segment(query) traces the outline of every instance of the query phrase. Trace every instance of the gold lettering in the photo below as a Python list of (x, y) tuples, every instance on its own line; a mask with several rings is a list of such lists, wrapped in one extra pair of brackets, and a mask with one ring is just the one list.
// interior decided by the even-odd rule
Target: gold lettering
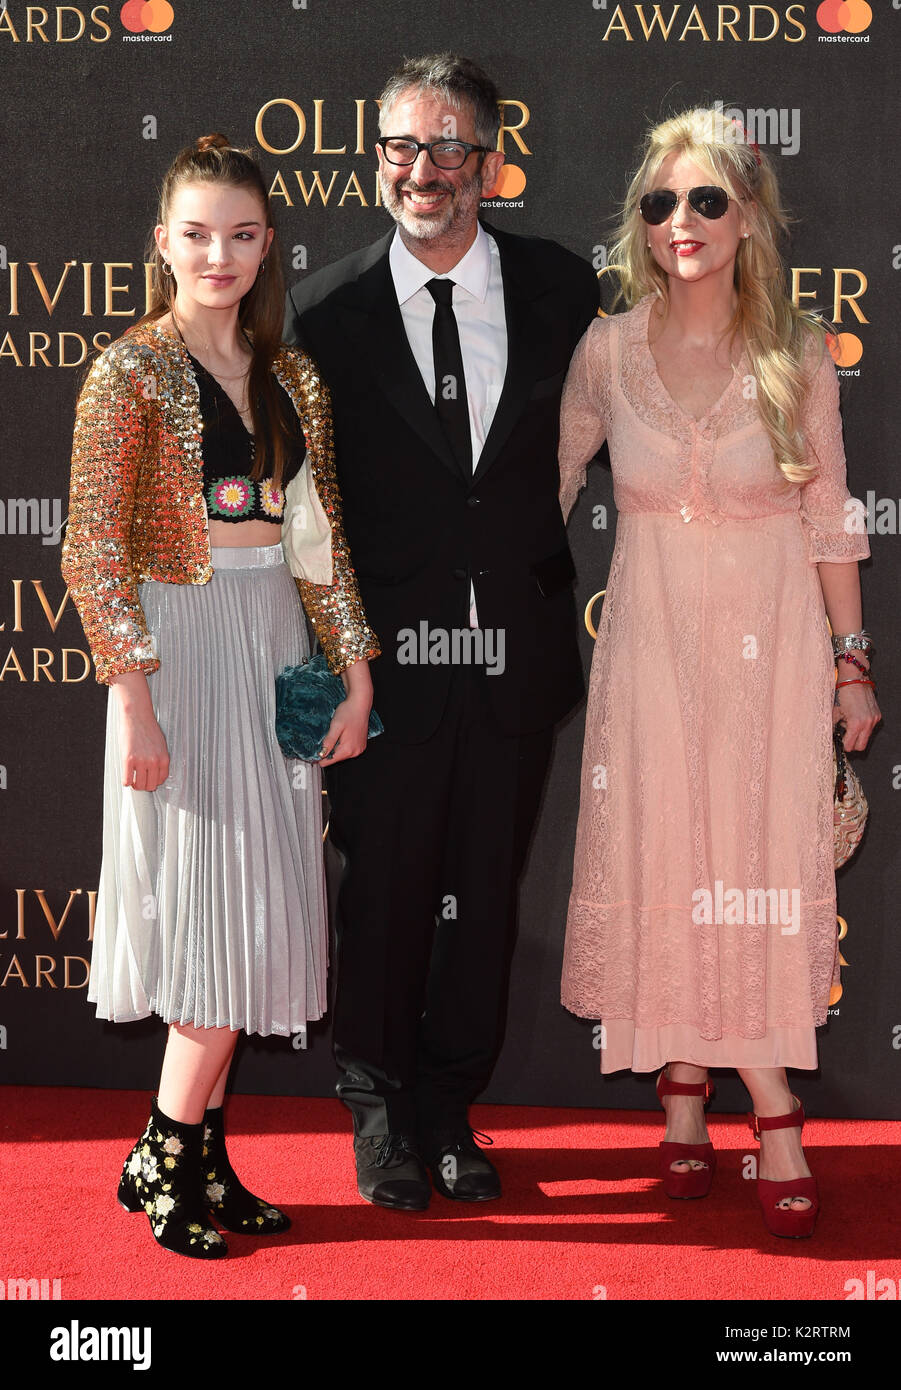
[(338, 205), (339, 207), (343, 207), (346, 199), (350, 196), (359, 198), (361, 206), (369, 206), (359, 183), (356, 172), (352, 172)]
[[(270, 154), (284, 154), (291, 153), (299, 147), (305, 137), (306, 129), (305, 117), (302, 110), (298, 104), (287, 98), (277, 98), (269, 101), (258, 112), (255, 123), (255, 136), (259, 145)], [(298, 126), (298, 134), (293, 143), (284, 148), (275, 147), (268, 142), (263, 134), (262, 122), (265, 115), (273, 106), (287, 106), (296, 115)]]
[[(42, 672), (51, 683), (55, 683), (53, 676), (48, 668), (53, 665), (53, 653), (50, 649), (34, 647), (33, 650), (33, 681), (37, 683)], [(42, 654), (47, 658), (46, 661), (40, 661), (38, 656)]]
[(665, 40), (668, 40), (669, 34), (675, 20), (678, 7), (678, 4), (672, 12), (668, 26), (664, 27), (664, 23), (661, 14), (661, 8), (659, 4), (654, 4), (654, 16), (649, 26), (646, 22), (642, 5), (638, 3), (635, 7), (646, 39), (650, 39), (654, 29), (658, 25)]
[(44, 592), (42, 580), (38, 579), (31, 581), (52, 632), (56, 631), (69, 598), (69, 591), (67, 587), (59, 608), (54, 615)]
[(308, 192), (301, 171), (295, 170), (294, 173), (304, 198), (305, 205), (309, 207), (314, 191), (318, 190), (323, 206), (327, 205), (330, 196), (339, 171), (334, 169), (327, 191), (323, 188), (319, 171), (313, 171), (313, 183)]
[(21, 681), (27, 683), (27, 678), (16, 656), (14, 648), (10, 648), (8, 655), (0, 671), (0, 682), (1, 684), (9, 672), (11, 665), (15, 669)]
[(281, 172), (278, 170), (269, 191), (269, 198), (278, 196), (284, 198), (288, 206), (294, 206), (293, 201), (284, 182)]
[(17, 34), (11, 17), (7, 9), (0, 10), (0, 33), (5, 32), (9, 33), (14, 43), (19, 43), (20, 40)]
[[(842, 323), (842, 304), (846, 302), (860, 323), (869, 323), (856, 301), (866, 290), (868, 286), (868, 279), (860, 270), (848, 268), (834, 268), (834, 296), (833, 319), (836, 323)], [(859, 289), (854, 293), (842, 293), (843, 277), (849, 275), (857, 276)]]
[(144, 267), (145, 295), (145, 313), (149, 313), (152, 304), (153, 296), (153, 281), (154, 277), (153, 273), (154, 269), (152, 262), (145, 262)]
[[(735, 25), (739, 18), (739, 9), (733, 5), (719, 5), (718, 10), (718, 42), (722, 42), (724, 33), (727, 29), (734, 42), (741, 42), (740, 35), (735, 32)], [(727, 10), (731, 11), (731, 17), (728, 21), (724, 14)]]
[(112, 307), (112, 296), (116, 293), (129, 293), (129, 286), (114, 285), (112, 280), (113, 272), (116, 268), (122, 268), (133, 269), (133, 263), (104, 262), (105, 278), (105, 306), (104, 310), (105, 316), (132, 316), (136, 313), (134, 308), (119, 310)]
[[(768, 41), (775, 37), (779, 30), (779, 14), (769, 6), (752, 4), (749, 8), (749, 41), (754, 42)], [(766, 35), (758, 35), (755, 28), (756, 24), (756, 16), (758, 10), (764, 11), (772, 17), (773, 27), (770, 33)]]
[(91, 41), (97, 43), (104, 42), (108, 40), (111, 34), (110, 26), (103, 20), (99, 18), (100, 11), (104, 11), (109, 15), (110, 7), (106, 5), (102, 5), (93, 7), (90, 13), (91, 20), (103, 30), (105, 30), (105, 34), (101, 37), (95, 37), (92, 33)]
[(47, 921), (50, 927), (54, 940), (58, 940), (67, 919), (73, 899), (81, 893), (81, 889), (70, 890), (68, 902), (59, 923), (57, 923), (46, 899), (45, 890), (33, 889), (34, 893), (40, 903)]
[[(57, 42), (73, 42), (81, 37), (85, 29), (85, 20), (81, 11), (73, 6), (56, 6), (56, 32)], [(65, 11), (77, 15), (80, 26), (77, 33), (73, 35), (64, 35), (62, 31), (62, 16)]]
[(346, 153), (346, 144), (339, 148), (327, 148), (323, 146), (322, 111), (324, 99), (314, 99), (314, 154), (339, 154)]
[(63, 272), (51, 300), (37, 262), (28, 263), (29, 267), (49, 316), (51, 316), (59, 299), (60, 294), (71, 269), (77, 262), (70, 260), (65, 263)]
[[(603, 276), (614, 270), (621, 271), (623, 267), (612, 262), (600, 268), (597, 272), (597, 277), (600, 282)], [(605, 318), (609, 316), (603, 309), (599, 307), (597, 316)]]
[(790, 38), (787, 33), (784, 36), (786, 42), (796, 43), (802, 41), (806, 35), (806, 26), (799, 20), (794, 17), (792, 11), (799, 11), (803, 18), (805, 11), (803, 5), (795, 4), (788, 7), (785, 13), (785, 20), (799, 30), (798, 36), (794, 38)]
[(18, 274), (19, 266), (17, 262), (9, 262), (10, 280), (10, 316), (18, 316), (19, 312), (18, 305)]
[(680, 37), (679, 42), (683, 42), (688, 32), (693, 28), (702, 34), (705, 42), (709, 42), (710, 40), (697, 6), (698, 5), (694, 5), (690, 13)]
[(28, 988), (28, 984), (21, 966), (15, 954), (11, 958), (10, 964), (0, 983), (0, 988), (5, 987), (13, 971), (17, 974), (20, 983), (24, 988)]
[[(606, 42), (612, 32), (617, 31), (623, 33), (629, 42), (634, 41), (628, 27), (620, 5), (618, 4), (615, 9), (602, 41)], [(676, 10), (681, 7), (677, 5)]]
[[(67, 955), (63, 957), (64, 969), (64, 989), (84, 988), (88, 983), (90, 975), (90, 967), (87, 959), (79, 956), (71, 956)], [(79, 983), (70, 983), (70, 975), (69, 968), (70, 962), (80, 962), (84, 967), (84, 979)]]
[(12, 356), (17, 366), (21, 368), (23, 364), (16, 350), (11, 334), (7, 332), (0, 347), (0, 360), (5, 356)]
[[(504, 153), (504, 139), (505, 133), (511, 135), (520, 152), (527, 155), (532, 154), (519, 133), (530, 120), (530, 109), (521, 101), (502, 99), (497, 103), (501, 109), (501, 123), (498, 134), (497, 150)], [(522, 118), (517, 125), (506, 124), (506, 108), (511, 106), (519, 109)]]
[(83, 287), (84, 291), (83, 302), (83, 317), (93, 316), (92, 301), (92, 262), (83, 262)]
[[(63, 648), (61, 653), (62, 659), (62, 683), (79, 683), (86, 679), (90, 671), (90, 661), (86, 652), (81, 649)], [(83, 665), (83, 673), (79, 676), (69, 676), (68, 658), (70, 654), (81, 658)]]
[[(22, 608), (21, 591), (24, 580), (19, 579), (12, 579), (14, 602), (14, 625), (13, 632), (22, 632)], [(0, 623), (0, 631), (5, 630), (5, 622)]]
[[(47, 982), (51, 988), (58, 988), (57, 984), (51, 977), (56, 965), (54, 958), (48, 955), (38, 954), (35, 957), (35, 984), (37, 988), (42, 988), (42, 979), (46, 978)], [(43, 962), (49, 962), (49, 966), (45, 968), (40, 964)]]
[[(35, 367), (35, 356), (40, 357), (44, 365), (49, 367), (51, 365), (46, 356), (46, 352), (50, 345), (50, 339), (49, 335), (43, 332), (30, 331), (29, 334), (29, 367)], [(42, 346), (37, 346), (37, 339), (44, 339)]]
[[(63, 331), (58, 334), (58, 344), (59, 348), (58, 361), (59, 366), (68, 368), (80, 366), (85, 361), (87, 354), (87, 342), (79, 333), (72, 331)], [(80, 355), (77, 361), (73, 363), (67, 360), (65, 354), (65, 341), (68, 337), (77, 340), (80, 345)]]
[(364, 117), (365, 99), (355, 99), (356, 115), (356, 144), (354, 153), (360, 155), (365, 154), (366, 150), (364, 144)]
[(821, 268), (803, 268), (791, 267), (791, 297), (796, 306), (800, 307), (800, 299), (805, 298), (816, 299), (818, 290), (804, 291), (800, 289), (800, 277), (804, 274), (813, 274), (818, 276), (822, 274)]
[[(25, 940), (24, 911), (24, 904), (26, 889), (16, 889), (17, 905), (17, 940)], [(7, 934), (3, 932), (3, 937)]]
[[(32, 33), (37, 32), (44, 43), (50, 42), (40, 26), (48, 22), (48, 10), (35, 6), (27, 6), (26, 11), (27, 35), (26, 40), (27, 44), (33, 42)], [(37, 14), (43, 17), (39, 20), (33, 20), (32, 16)]]

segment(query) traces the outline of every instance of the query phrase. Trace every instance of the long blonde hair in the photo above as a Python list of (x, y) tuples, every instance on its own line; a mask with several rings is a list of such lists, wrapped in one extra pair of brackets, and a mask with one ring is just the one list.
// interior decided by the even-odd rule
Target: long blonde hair
[(788, 217), (782, 206), (774, 170), (769, 157), (750, 142), (743, 126), (719, 109), (694, 108), (661, 122), (649, 131), (641, 164), (631, 181), (608, 259), (619, 272), (621, 296), (631, 308), (649, 292), (659, 295), (665, 308), (668, 302), (668, 278), (648, 248), (646, 230), (639, 211), (640, 198), (651, 189), (662, 162), (672, 154), (683, 154), (705, 169), (730, 195), (747, 206), (753, 233), (738, 243), (733, 280), (739, 301), (728, 331), (742, 333), (757, 386), (757, 403), (780, 470), (789, 482), (802, 485), (814, 475), (817, 464), (807, 462), (808, 445), (801, 428), (801, 407), (811, 379), (803, 363), (811, 336), (825, 352), (827, 327), (819, 316), (795, 306), (788, 294), (779, 243), (788, 235)]

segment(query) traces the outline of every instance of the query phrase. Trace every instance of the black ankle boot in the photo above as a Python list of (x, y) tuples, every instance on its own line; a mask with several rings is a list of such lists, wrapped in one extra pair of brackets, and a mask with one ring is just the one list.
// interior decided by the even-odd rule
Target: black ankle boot
[(203, 1140), (202, 1182), (207, 1206), (217, 1221), (228, 1230), (236, 1233), (266, 1235), (284, 1231), (292, 1224), (287, 1215), (251, 1193), (241, 1184), (232, 1167), (226, 1151), (222, 1106), (206, 1110), (204, 1121)]
[(117, 1193), (120, 1204), (129, 1212), (146, 1211), (155, 1240), (166, 1250), (192, 1258), (215, 1259), (227, 1255), (227, 1246), (221, 1234), (210, 1224), (201, 1187), (203, 1125), (173, 1121), (162, 1112), (154, 1098), (148, 1126), (126, 1161)]

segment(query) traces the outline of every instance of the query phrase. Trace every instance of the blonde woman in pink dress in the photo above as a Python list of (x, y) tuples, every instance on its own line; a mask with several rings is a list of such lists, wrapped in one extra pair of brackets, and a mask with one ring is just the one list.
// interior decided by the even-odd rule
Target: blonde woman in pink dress
[[(750, 1094), (761, 1147), (758, 1192), (767, 1226), (776, 1235), (812, 1234), (819, 1198), (801, 1146), (802, 1106), (789, 1088), (784, 1068), (817, 1068), (815, 1028), (824, 1023), (838, 960), (833, 833), (832, 720), (844, 720), (844, 748), (862, 750), (880, 717), (868, 668), (870, 642), (863, 630), (857, 561), (869, 555), (866, 536), (846, 530), (846, 479), (836, 373), (821, 324), (787, 297), (777, 240), (786, 228), (772, 166), (740, 126), (716, 111), (695, 109), (652, 129), (642, 164), (630, 187), (615, 251), (629, 312), (593, 322), (576, 350), (562, 399), (561, 502), (567, 516), (584, 481), (586, 464), (607, 439), (619, 522), (591, 672), (573, 884), (567, 923), (562, 1000), (573, 1013), (603, 1020), (601, 1071), (656, 1071), (667, 1125), (659, 1159), (664, 1188), (670, 1197), (702, 1197), (710, 1188), (716, 1161), (704, 1122), (709, 1067), (736, 1067)], [(836, 678), (827, 614), (842, 653)]]

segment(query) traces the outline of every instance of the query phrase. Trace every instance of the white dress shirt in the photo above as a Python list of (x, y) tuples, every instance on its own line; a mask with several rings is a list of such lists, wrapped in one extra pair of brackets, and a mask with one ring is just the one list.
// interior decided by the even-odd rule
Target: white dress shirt
[[(454, 280), (452, 303), (457, 323), (466, 384), (472, 451), (472, 467), (476, 468), (502, 393), (507, 363), (507, 338), (503, 286), (498, 248), (494, 240), (479, 223), (473, 244), (453, 269), (438, 276), (406, 248), (397, 230), (389, 251), (390, 268), (408, 340), (433, 405), (435, 396), (435, 376), (432, 337), (435, 303), (425, 285), (434, 278)], [(477, 626), (474, 593), (471, 589), (471, 625)]]

